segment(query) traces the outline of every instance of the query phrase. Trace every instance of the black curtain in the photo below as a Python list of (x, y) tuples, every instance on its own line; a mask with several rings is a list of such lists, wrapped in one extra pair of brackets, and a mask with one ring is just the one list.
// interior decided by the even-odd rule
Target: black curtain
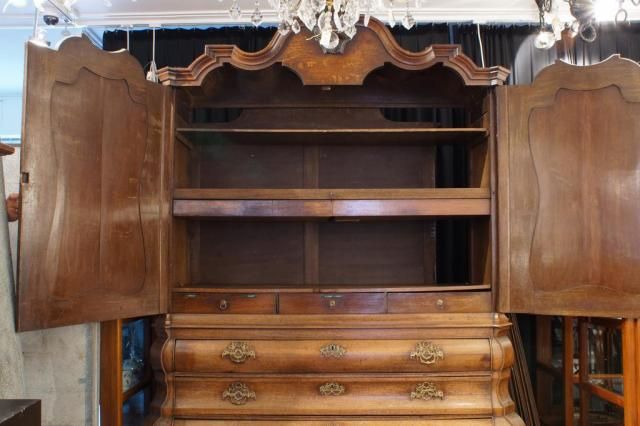
[[(391, 30), (401, 46), (409, 51), (418, 51), (433, 44), (452, 43), (461, 45), (463, 52), (473, 59), (477, 65), (483, 65), (478, 33), (480, 32), (486, 66), (501, 65), (512, 70), (508, 84), (529, 84), (538, 71), (556, 60), (555, 50), (542, 51), (533, 47), (533, 39), (538, 30), (537, 25), (480, 25), (452, 23), (448, 24), (422, 24), (411, 30), (397, 26)], [(204, 46), (208, 44), (234, 44), (246, 51), (256, 51), (265, 47), (276, 31), (274, 27), (223, 27), (203, 29), (162, 29), (156, 31), (156, 62), (159, 68), (166, 66), (186, 66), (204, 52)], [(586, 43), (578, 38), (568, 60), (579, 65), (587, 65), (603, 60), (616, 52), (636, 61), (640, 60), (640, 22), (619, 26), (603, 25), (598, 28), (598, 37), (594, 43)], [(147, 70), (153, 50), (151, 30), (130, 31), (130, 51)], [(105, 31), (103, 38), (103, 49), (113, 51), (126, 48), (126, 31)]]

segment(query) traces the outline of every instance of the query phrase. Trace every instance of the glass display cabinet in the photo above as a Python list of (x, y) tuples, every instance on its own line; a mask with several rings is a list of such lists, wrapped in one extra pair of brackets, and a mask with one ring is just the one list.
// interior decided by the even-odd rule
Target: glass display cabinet
[(100, 406), (102, 423), (114, 426), (133, 426), (142, 425), (144, 416), (149, 413), (149, 405), (151, 397), (151, 387), (152, 371), (149, 363), (151, 342), (151, 317), (110, 321), (101, 323), (101, 333)]
[(543, 425), (591, 425), (624, 426), (637, 424), (638, 418), (637, 398), (638, 394), (638, 350), (640, 338), (637, 320), (626, 320), (595, 318), (556, 317), (542, 316), (537, 318), (536, 357), (536, 397)]

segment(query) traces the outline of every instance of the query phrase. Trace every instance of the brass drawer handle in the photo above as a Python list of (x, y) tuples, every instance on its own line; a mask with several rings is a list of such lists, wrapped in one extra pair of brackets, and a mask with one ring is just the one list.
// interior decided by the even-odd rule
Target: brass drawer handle
[(246, 404), (250, 400), (256, 400), (256, 396), (255, 392), (250, 389), (247, 385), (241, 382), (234, 382), (223, 392), (222, 397), (223, 400), (229, 400), (229, 402), (235, 405), (242, 405)]
[(256, 354), (254, 350), (252, 350), (248, 344), (244, 342), (239, 342), (233, 341), (225, 348), (221, 354), (222, 358), (228, 356), (230, 360), (234, 363), (239, 364), (246, 362), (250, 358), (256, 359)]
[(411, 400), (421, 399), (426, 401), (434, 399), (444, 399), (444, 392), (438, 389), (434, 383), (430, 382), (424, 382), (417, 385), (410, 395)]
[(428, 341), (422, 341), (417, 343), (415, 350), (410, 353), (410, 358), (418, 360), (421, 364), (432, 365), (438, 361), (444, 359), (444, 353), (442, 348)]
[(345, 387), (339, 383), (333, 382), (329, 382), (320, 386), (319, 391), (320, 395), (325, 396), (339, 396), (345, 394)]
[(344, 357), (347, 351), (345, 347), (335, 343), (330, 343), (320, 348), (320, 353), (322, 357), (327, 358), (340, 358)]
[(228, 309), (230, 305), (230, 303), (225, 299), (221, 299), (218, 306), (219, 310), (224, 311)]

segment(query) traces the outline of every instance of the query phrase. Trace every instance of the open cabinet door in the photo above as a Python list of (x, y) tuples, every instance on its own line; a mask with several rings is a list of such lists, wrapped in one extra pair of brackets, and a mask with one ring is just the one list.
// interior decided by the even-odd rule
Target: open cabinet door
[(57, 51), (29, 43), (27, 47), (21, 168), (21, 208), (18, 262), (18, 329), (22, 331), (95, 321), (155, 314), (165, 311), (166, 297), (164, 293), (168, 215), (165, 171), (165, 126), (169, 102), (168, 89), (146, 81), (141, 67), (129, 53), (112, 53), (101, 51), (84, 38), (68, 38)]
[(543, 70), (530, 86), (502, 87), (498, 92), (498, 142), (499, 308), (502, 312), (611, 317), (640, 317), (640, 66), (632, 61), (615, 56), (594, 66), (578, 67), (559, 62)]

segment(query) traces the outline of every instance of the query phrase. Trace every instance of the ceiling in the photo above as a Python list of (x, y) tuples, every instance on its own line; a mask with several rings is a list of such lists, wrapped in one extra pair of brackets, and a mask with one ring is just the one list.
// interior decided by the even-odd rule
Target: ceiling
[[(232, 21), (228, 12), (232, 0), (78, 0), (74, 6), (77, 10), (77, 23), (84, 26), (155, 25), (218, 25), (248, 23), (250, 14), (254, 7), (254, 0), (239, 0), (244, 13), (241, 21)], [(534, 0), (409, 0), (413, 6), (417, 2), (422, 3), (421, 8), (412, 7), (412, 12), (418, 21), (427, 22), (457, 21), (492, 22), (510, 22), (537, 21), (537, 8)], [(28, 0), (26, 7), (18, 8), (10, 5), (4, 14), (0, 14), (0, 28), (33, 26), (33, 12), (32, 1)], [(275, 22), (275, 14), (271, 11), (267, 0), (258, 0), (266, 21)], [(399, 13), (404, 11), (405, 0), (395, 0)], [(50, 0), (61, 6), (64, 0)], [(10, 0), (0, 0), (2, 6)], [(384, 0), (387, 5), (389, 0)]]

